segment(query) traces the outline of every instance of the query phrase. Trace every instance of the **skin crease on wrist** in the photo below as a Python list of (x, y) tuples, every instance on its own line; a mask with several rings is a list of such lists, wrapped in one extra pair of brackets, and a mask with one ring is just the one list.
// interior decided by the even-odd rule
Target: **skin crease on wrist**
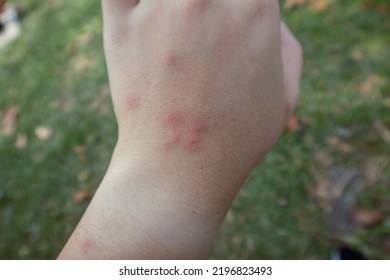
[(299, 43), (283, 23), (281, 29), (278, 2), (267, 0), (179, 0), (161, 1), (103, 0), (105, 51), (115, 114), (118, 122), (118, 141), (108, 170), (89, 207), (59, 257), (61, 259), (181, 259), (206, 258), (220, 226), (238, 191), (251, 170), (264, 156), (276, 141), (298, 99), (300, 74), (302, 66), (302, 51)]

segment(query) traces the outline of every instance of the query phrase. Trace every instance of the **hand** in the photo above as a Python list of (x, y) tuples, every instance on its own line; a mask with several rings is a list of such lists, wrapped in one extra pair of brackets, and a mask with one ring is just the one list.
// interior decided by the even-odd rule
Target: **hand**
[(260, 0), (153, 0), (103, 0), (105, 50), (113, 102), (119, 129), (119, 138), (109, 170), (86, 214), (63, 252), (62, 257), (72, 257), (72, 251), (78, 256), (101, 257), (104, 250), (106, 258), (193, 258), (206, 257), (215, 235), (239, 189), (251, 170), (266, 154), (280, 135), (297, 100), (302, 62), (300, 45), (285, 26), (281, 26), (278, 1)]
[[(280, 23), (278, 5), (275, 1), (254, 0), (238, 1), (208, 1), (204, 0), (176, 1), (116, 1), (104, 0), (105, 22), (105, 48), (114, 105), (119, 127), (119, 137), (118, 146), (136, 161), (154, 162), (162, 160), (164, 166), (158, 163), (158, 168), (188, 173), (186, 168), (199, 169), (195, 177), (215, 176), (214, 174), (233, 174), (237, 178), (227, 177), (235, 182), (245, 179), (250, 171), (273, 145), (283, 129), (296, 98), (287, 94), (296, 95), (299, 71), (290, 76), (289, 70), (296, 66), (289, 57), (292, 50), (286, 50), (288, 62), (284, 79), (280, 42)], [(284, 30), (285, 46), (290, 47), (291, 34)], [(148, 168), (153, 173), (154, 167), (149, 164)]]

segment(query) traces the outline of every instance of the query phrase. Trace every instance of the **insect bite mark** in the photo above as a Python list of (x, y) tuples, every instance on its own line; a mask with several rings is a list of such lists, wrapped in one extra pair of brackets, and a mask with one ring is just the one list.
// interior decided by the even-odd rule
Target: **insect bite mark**
[(171, 129), (176, 130), (181, 126), (184, 124), (184, 113), (180, 111), (175, 111), (168, 113), (167, 116), (166, 115), (164, 122), (167, 127)]
[(194, 151), (198, 150), (203, 142), (209, 130), (209, 125), (199, 118), (190, 114), (179, 111), (172, 111), (163, 117), (163, 123), (167, 131), (167, 138), (165, 144), (165, 148), (169, 150), (175, 147), (180, 146), (185, 149), (189, 151)]
[(85, 238), (82, 243), (81, 247), (84, 252), (86, 252), (90, 251), (94, 248), (94, 244), (93, 244), (92, 240), (88, 239), (90, 238)]
[(129, 94), (126, 98), (126, 106), (127, 110), (131, 111), (139, 107), (140, 103), (140, 97), (138, 95), (134, 94)]
[(165, 52), (162, 58), (162, 65), (168, 67), (173, 66), (175, 63), (177, 59), (177, 56), (175, 52), (173, 51), (168, 51), (166, 52)]

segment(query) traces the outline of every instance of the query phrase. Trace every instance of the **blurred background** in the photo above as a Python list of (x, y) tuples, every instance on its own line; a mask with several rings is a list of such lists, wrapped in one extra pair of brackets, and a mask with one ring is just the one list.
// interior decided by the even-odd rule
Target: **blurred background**
[[(281, 0), (283, 17), (305, 47), (305, 66), (301, 100), (295, 115), (290, 118), (286, 131), (275, 148), (250, 176), (226, 218), (211, 255), (212, 259), (329, 259), (334, 249), (345, 244), (363, 253), (369, 259), (390, 259), (390, 32), (390, 4), (388, 0), (363, 0), (347, 1), (325, 0)], [(11, 39), (5, 37), (6, 25), (0, 35), (0, 259), (50, 259), (56, 257), (79, 220), (105, 173), (116, 139), (116, 125), (113, 113), (102, 47), (100, 1), (55, 0), (49, 1), (19, 0), (10, 2), (17, 5), (19, 24)]]

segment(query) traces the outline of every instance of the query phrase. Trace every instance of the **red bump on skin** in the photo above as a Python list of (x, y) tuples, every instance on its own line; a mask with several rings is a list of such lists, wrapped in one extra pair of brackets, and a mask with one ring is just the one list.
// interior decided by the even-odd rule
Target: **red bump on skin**
[(90, 251), (94, 247), (92, 241), (90, 239), (86, 238), (83, 241), (81, 246), (83, 251), (86, 252), (86, 251)]
[(126, 98), (126, 108), (129, 110), (133, 110), (140, 106), (140, 97), (137, 95), (133, 94), (129, 94)]
[(170, 150), (175, 147), (179, 146), (190, 151), (194, 151), (198, 149), (204, 140), (205, 136), (209, 129), (209, 125), (202, 120), (193, 116), (190, 114), (186, 114), (181, 111), (171, 111), (163, 117), (163, 122), (164, 126), (168, 129), (167, 133), (167, 137), (164, 145), (167, 150)]
[(173, 51), (168, 51), (164, 53), (162, 60), (162, 65), (165, 66), (171, 66), (175, 64), (177, 56), (176, 55)]
[(168, 113), (164, 121), (167, 126), (172, 129), (176, 129), (181, 125), (184, 123), (184, 115), (182, 112), (178, 111), (174, 111), (169, 113)]
[(186, 137), (185, 143), (190, 150), (196, 150), (200, 145), (203, 141), (206, 133), (208, 132), (209, 126), (203, 122), (199, 121), (197, 121), (190, 129)]

